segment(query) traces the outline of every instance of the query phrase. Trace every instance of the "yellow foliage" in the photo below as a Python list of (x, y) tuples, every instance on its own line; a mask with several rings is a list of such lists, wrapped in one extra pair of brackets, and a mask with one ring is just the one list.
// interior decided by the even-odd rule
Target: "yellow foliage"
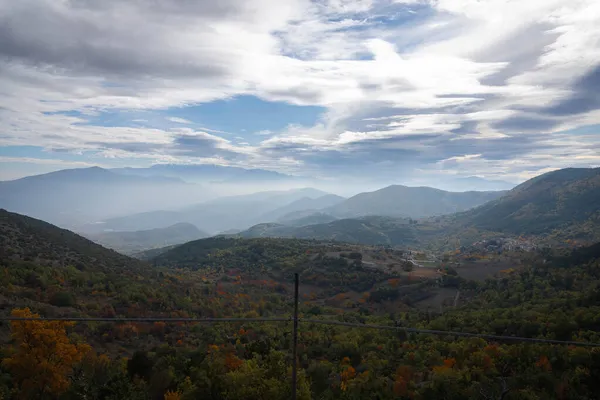
[[(91, 349), (87, 344), (72, 344), (66, 333), (66, 327), (73, 326), (74, 322), (56, 321), (11, 321), (12, 340), (18, 345), (13, 350), (11, 356), (3, 360), (3, 364), (9, 369), (20, 388), (20, 398), (34, 398), (46, 395), (56, 396), (66, 391), (69, 386), (69, 375), (76, 364), (80, 362)], [(39, 314), (33, 314), (28, 308), (23, 309), (14, 309), (11, 314), (13, 317), (24, 318), (39, 318)]]
[(167, 391), (164, 396), (164, 400), (180, 400), (182, 395), (179, 391), (174, 392), (172, 391)]

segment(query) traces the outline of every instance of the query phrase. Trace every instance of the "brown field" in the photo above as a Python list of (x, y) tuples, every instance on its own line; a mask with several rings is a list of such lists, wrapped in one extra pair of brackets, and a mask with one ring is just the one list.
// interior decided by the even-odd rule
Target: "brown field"
[(464, 278), (467, 279), (479, 281), (483, 281), (488, 278), (492, 278), (497, 275), (501, 275), (503, 270), (511, 268), (517, 268), (518, 264), (513, 261), (505, 259), (494, 259), (492, 260), (483, 260), (468, 262), (462, 262), (461, 265), (455, 268), (459, 275)]
[(439, 274), (435, 268), (421, 267), (422, 268), (416, 267), (415, 267), (412, 272), (408, 273), (404, 272), (404, 274), (415, 277), (426, 278), (434, 278), (438, 276), (439, 276)]

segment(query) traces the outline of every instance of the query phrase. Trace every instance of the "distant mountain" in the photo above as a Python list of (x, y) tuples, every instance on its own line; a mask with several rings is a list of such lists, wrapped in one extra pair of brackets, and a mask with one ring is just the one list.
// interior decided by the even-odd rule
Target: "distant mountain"
[[(467, 244), (487, 238), (526, 236), (539, 243), (557, 244), (570, 240), (583, 245), (600, 241), (600, 168), (590, 169), (570, 169), (551, 172), (534, 178), (518, 186), (501, 197), (469, 210), (454, 214), (415, 220), (379, 216), (343, 219), (331, 222), (304, 226), (293, 226), (282, 224), (260, 224), (240, 233), (241, 237), (288, 237), (357, 242), (368, 244), (384, 244), (454, 248), (459, 244)], [(405, 187), (394, 187), (375, 192), (378, 196), (356, 196), (361, 202), (357, 205), (350, 202), (354, 197), (334, 208), (341, 213), (355, 213), (366, 212), (359, 207), (372, 201), (372, 210), (402, 213), (406, 209), (384, 199), (398, 198), (398, 192), (405, 192)], [(498, 196), (497, 192), (467, 192), (468, 199), (483, 201), (489, 196)], [(434, 204), (447, 206), (447, 192), (424, 188), (424, 192), (441, 194), (441, 201)], [(414, 214), (422, 214), (427, 210), (412, 208)], [(462, 202), (463, 207), (474, 203)], [(428, 205), (427, 201), (423, 200), (423, 206)], [(458, 193), (449, 193), (453, 197)], [(389, 197), (381, 195), (387, 193)], [(345, 207), (340, 211), (338, 207)]]
[(376, 191), (357, 194), (337, 205), (324, 209), (323, 211), (337, 217), (348, 218), (371, 215), (379, 215), (399, 217), (421, 218), (452, 213), (467, 210), (502, 196), (506, 192), (449, 192), (427, 187), (410, 187), (399, 185), (393, 185)]
[(240, 183), (249, 183), (287, 180), (294, 179), (295, 177), (273, 171), (258, 169), (247, 169), (238, 167), (211, 165), (190, 165), (168, 164), (159, 164), (146, 168), (117, 168), (110, 170), (121, 174), (151, 177), (152, 176), (163, 176), (180, 178), (190, 182), (207, 183)]
[(311, 210), (311, 213), (329, 207), (339, 204), (346, 199), (343, 197), (332, 194), (328, 194), (316, 198), (306, 197), (296, 200), (282, 207), (278, 208), (260, 216), (260, 219), (265, 222), (276, 221), (285, 216), (291, 213), (301, 211)]
[(556, 235), (564, 238), (593, 240), (600, 239), (600, 168), (590, 169), (582, 169), (568, 168), (547, 173), (526, 181), (509, 192), (503, 197), (472, 210), (455, 216), (450, 223), (471, 226), (479, 229), (510, 234), (539, 235)]
[(199, 230), (196, 226), (188, 223), (179, 223), (168, 227), (148, 230), (121, 232), (109, 232), (87, 236), (87, 237), (97, 243), (125, 254), (130, 255), (151, 249), (158, 248), (180, 244), (190, 241), (208, 237), (208, 234)]
[(125, 269), (138, 268), (144, 269), (145, 265), (140, 262), (108, 249), (70, 231), (59, 228), (43, 221), (0, 209), (0, 261), (16, 263), (24, 261), (55, 267), (64, 267), (71, 266), (80, 270), (89, 269), (95, 269), (99, 271), (122, 273)]
[(211, 234), (215, 234), (232, 229), (245, 229), (255, 224), (262, 222), (261, 215), (284, 206), (304, 197), (322, 197), (328, 193), (312, 188), (303, 188), (284, 191), (276, 191), (260, 192), (247, 195), (223, 197), (210, 201), (182, 208), (175, 211), (158, 211), (134, 214), (127, 216), (104, 220), (102, 224), (89, 225), (83, 228), (85, 232), (98, 232), (98, 229), (107, 230), (133, 230), (161, 228), (177, 223), (186, 222), (197, 226)]
[(260, 182), (283, 181), (288, 181), (296, 179), (296, 177), (289, 175), (284, 174), (273, 171), (264, 170), (260, 169), (242, 169), (242, 170), (227, 178), (218, 182), (223, 183), (247, 183)]
[(94, 167), (89, 168), (62, 170), (46, 174), (27, 177), (11, 181), (0, 182), (0, 207), (46, 220), (59, 225), (71, 227), (113, 216), (165, 207), (183, 206), (194, 200), (209, 197), (208, 191), (197, 186), (185, 183), (179, 179), (164, 176), (146, 177), (121, 175), (102, 168)]

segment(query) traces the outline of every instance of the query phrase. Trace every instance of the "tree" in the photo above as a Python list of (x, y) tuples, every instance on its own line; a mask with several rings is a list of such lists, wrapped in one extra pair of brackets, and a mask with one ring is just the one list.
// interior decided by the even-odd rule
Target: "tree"
[[(12, 340), (18, 345), (13, 350), (11, 356), (3, 360), (3, 364), (10, 370), (20, 390), (20, 398), (37, 398), (54, 397), (66, 391), (70, 385), (69, 376), (75, 367), (91, 349), (87, 344), (76, 344), (71, 342), (66, 332), (66, 328), (74, 325), (74, 322), (56, 321), (32, 321), (11, 321)], [(13, 317), (28, 318), (39, 318), (39, 314), (33, 314), (28, 307), (24, 309), (14, 309), (11, 314)]]
[(164, 400), (181, 400), (181, 393), (178, 391), (167, 391), (164, 396)]

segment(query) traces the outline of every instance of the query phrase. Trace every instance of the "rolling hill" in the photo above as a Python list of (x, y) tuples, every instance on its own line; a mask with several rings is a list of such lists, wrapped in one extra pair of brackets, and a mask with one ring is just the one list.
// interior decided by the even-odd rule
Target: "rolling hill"
[(466, 210), (483, 204), (489, 201), (496, 199), (506, 193), (502, 191), (490, 192), (449, 192), (428, 187), (410, 187), (399, 185), (393, 185), (373, 192), (360, 193), (338, 204), (323, 210), (325, 212), (340, 218), (349, 218), (372, 215), (379, 215), (412, 218), (420, 218), (453, 213)]
[(138, 231), (108, 232), (92, 235), (87, 235), (89, 239), (104, 246), (128, 255), (132, 255), (143, 251), (162, 247), (175, 245), (202, 238), (208, 237), (208, 234), (199, 230), (196, 226), (188, 223), (178, 223), (168, 227)]
[(42, 266), (57, 268), (72, 266), (80, 270), (93, 269), (99, 272), (122, 272), (126, 269), (137, 268), (145, 268), (145, 264), (120, 254), (113, 250), (107, 249), (87, 239), (68, 230), (59, 228), (46, 222), (19, 214), (0, 209), (0, 260), (4, 263), (30, 262)]
[(290, 226), (295, 226), (299, 227), (302, 226), (320, 224), (332, 222), (338, 219), (332, 215), (316, 211), (309, 210), (305, 210), (287, 214), (276, 221), (278, 223)]
[(245, 231), (237, 235), (245, 238), (270, 237), (294, 238), (301, 239), (332, 240), (341, 242), (356, 243), (371, 245), (418, 245), (425, 235), (419, 235), (418, 229), (407, 219), (376, 216), (337, 220), (329, 223), (300, 226), (296, 227), (282, 224), (270, 223), (256, 225)]

